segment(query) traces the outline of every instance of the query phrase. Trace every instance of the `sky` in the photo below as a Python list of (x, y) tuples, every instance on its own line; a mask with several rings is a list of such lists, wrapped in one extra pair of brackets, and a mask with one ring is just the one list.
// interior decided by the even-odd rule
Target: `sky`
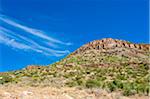
[(57, 61), (63, 58), (81, 46), (93, 40), (96, 40), (104, 38), (111, 38), (125, 40), (136, 43), (149, 43), (149, 5), (148, 0), (0, 0), (0, 72), (16, 70), (26, 67), (28, 65), (48, 65)]

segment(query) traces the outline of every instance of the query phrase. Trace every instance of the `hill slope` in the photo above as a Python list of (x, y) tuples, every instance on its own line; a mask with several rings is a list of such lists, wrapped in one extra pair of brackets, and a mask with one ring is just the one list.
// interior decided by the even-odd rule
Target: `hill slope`
[(92, 88), (99, 88), (107, 90), (109, 92), (115, 91), (116, 92), (120, 92), (124, 95), (133, 95), (135, 94), (148, 95), (150, 86), (149, 85), (150, 76), (149, 71), (149, 60), (150, 50), (149, 52), (150, 45), (146, 44), (135, 44), (125, 41), (117, 40), (109, 38), (105, 39), (99, 40), (94, 41), (84, 45), (69, 55), (65, 58), (49, 66), (45, 67), (37, 66), (39, 67), (33, 66), (29, 66), (26, 68), (22, 70), (4, 73), (0, 73), (0, 83), (2, 84), (11, 83), (16, 84), (22, 86), (28, 85), (29, 86), (43, 86), (64, 87), (69, 87)]

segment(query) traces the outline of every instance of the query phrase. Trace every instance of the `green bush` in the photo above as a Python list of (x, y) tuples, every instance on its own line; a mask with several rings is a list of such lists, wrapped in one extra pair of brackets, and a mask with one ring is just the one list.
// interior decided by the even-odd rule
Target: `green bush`
[(75, 81), (69, 81), (71, 82), (67, 82), (66, 85), (70, 87), (78, 86), (78, 83)]
[(108, 89), (111, 91), (111, 92), (116, 90), (117, 88), (116, 84), (113, 82), (111, 82), (107, 84)]
[(86, 82), (86, 86), (87, 88), (100, 87), (100, 82), (99, 81), (92, 79), (94, 80), (87, 80)]
[(11, 76), (7, 75), (0, 75), (0, 84), (8, 83), (13, 81), (13, 78)]

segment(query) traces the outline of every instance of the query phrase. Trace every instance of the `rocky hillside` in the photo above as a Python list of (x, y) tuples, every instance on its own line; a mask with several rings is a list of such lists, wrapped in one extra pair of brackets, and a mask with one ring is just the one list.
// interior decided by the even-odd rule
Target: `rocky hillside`
[(26, 68), (22, 70), (4, 73), (0, 73), (0, 82), (2, 85), (13, 84), (21, 86), (30, 86), (34, 87), (41, 86), (45, 87), (46, 86), (56, 87), (60, 88), (65, 87), (75, 87), (79, 88), (83, 90), (86, 89), (97, 88), (106, 90), (108, 92), (118, 92), (122, 94), (127, 96), (130, 95), (136, 95), (148, 96), (150, 88), (149, 83), (150, 79), (149, 68), (150, 50), (149, 52), (150, 45), (148, 44), (134, 44), (130, 42), (108, 38), (100, 40), (96, 40), (84, 45), (60, 61), (48, 66), (29, 66)]
[(114, 39), (110, 38), (105, 38), (107, 39), (97, 40), (93, 41), (88, 43), (89, 44), (86, 44), (78, 49), (79, 50), (77, 50), (73, 53), (81, 53), (86, 51), (87, 50), (91, 50), (89, 49), (94, 50), (99, 50), (104, 51), (102, 50), (107, 50), (115, 48), (119, 49), (122, 48), (126, 48), (139, 50), (148, 51), (150, 48), (149, 44), (136, 44), (129, 42), (121, 40)]

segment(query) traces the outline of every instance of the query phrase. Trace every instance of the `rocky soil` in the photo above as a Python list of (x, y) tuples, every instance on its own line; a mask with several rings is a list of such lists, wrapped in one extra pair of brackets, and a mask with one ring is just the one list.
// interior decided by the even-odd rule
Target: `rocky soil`
[(126, 97), (122, 95), (118, 92), (108, 93), (107, 91), (100, 89), (87, 89), (73, 88), (65, 87), (61, 88), (51, 87), (30, 87), (24, 86), (24, 87), (12, 85), (7, 85), (9, 86), (0, 86), (0, 99), (148, 99), (148, 96), (142, 96), (136, 95), (128, 97)]

